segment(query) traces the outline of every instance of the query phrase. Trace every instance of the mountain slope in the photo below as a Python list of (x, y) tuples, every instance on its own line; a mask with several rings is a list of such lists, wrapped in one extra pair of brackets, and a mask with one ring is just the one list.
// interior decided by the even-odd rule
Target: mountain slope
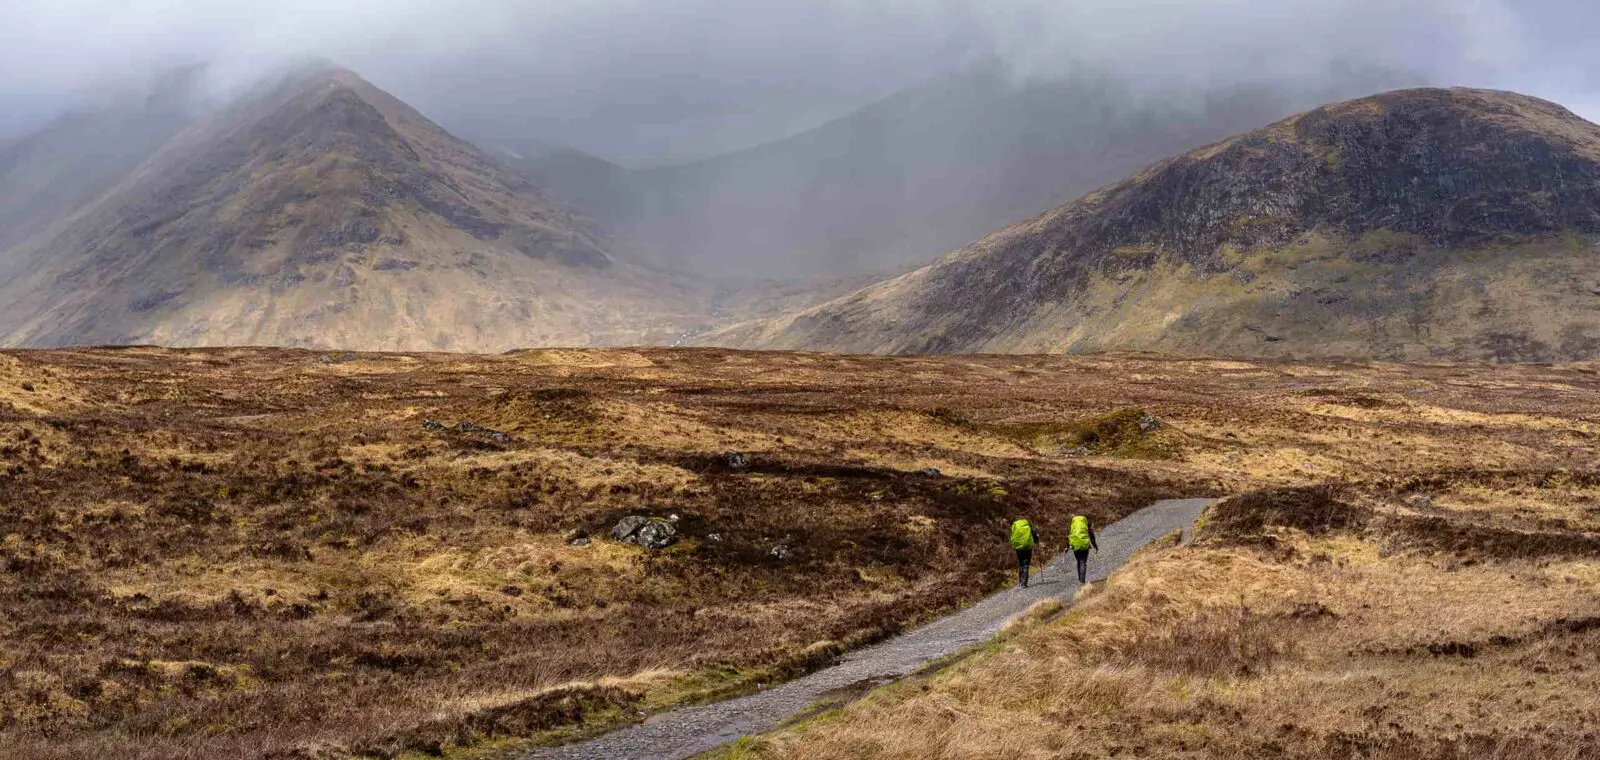
[(677, 332), (687, 296), (659, 275), (613, 259), (598, 228), (393, 98), (345, 70), (319, 66), (296, 73), (187, 128), (62, 229), (33, 237), (5, 255), (7, 275), (0, 283), (0, 341), (12, 345), (151, 342), (174, 345), (262, 344), (375, 349), (497, 350), (530, 345), (642, 342)]
[(193, 119), (190, 103), (198, 70), (183, 68), (158, 79), (146, 92), (130, 93), (105, 104), (64, 114), (38, 130), (0, 142), (0, 251), (31, 236), (81, 208), (154, 153)]
[(496, 159), (540, 187), (550, 189), (580, 210), (597, 218), (602, 224), (615, 225), (625, 202), (624, 196), (633, 172), (606, 160), (574, 149), (529, 138), (480, 138), (472, 140)]
[(1057, 81), (1018, 81), (1001, 65), (990, 65), (914, 87), (837, 120), (777, 142), (688, 165), (632, 172), (595, 162), (534, 161), (529, 175), (572, 197), (618, 232), (618, 241), (673, 267), (725, 276), (776, 277), (841, 276), (913, 267), (995, 228), (1040, 213), (1172, 153), (1193, 148), (1356, 90), (1311, 94), (1251, 88), (1224, 89), (1181, 104), (1131, 95), (1125, 83), (1089, 76)]
[(1295, 355), (1526, 360), (1596, 357), (1600, 346), (1600, 129), (1552, 103), (1504, 92), (1425, 89), (1401, 91), (1328, 106), (1160, 163), (1033, 220), (996, 232), (924, 268), (777, 320), (744, 325), (705, 338), (729, 345), (883, 352), (1074, 352), (1135, 348), (1255, 356)]

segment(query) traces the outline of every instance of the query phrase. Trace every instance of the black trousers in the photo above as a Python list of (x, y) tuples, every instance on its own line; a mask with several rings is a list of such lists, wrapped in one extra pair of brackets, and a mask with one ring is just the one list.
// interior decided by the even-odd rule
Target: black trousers
[(1086, 548), (1084, 549), (1074, 549), (1073, 552), (1076, 563), (1077, 573), (1080, 585), (1086, 583), (1087, 568), (1090, 549)]
[(1019, 582), (1022, 586), (1027, 587), (1029, 578), (1029, 569), (1031, 564), (1032, 548), (1016, 549)]

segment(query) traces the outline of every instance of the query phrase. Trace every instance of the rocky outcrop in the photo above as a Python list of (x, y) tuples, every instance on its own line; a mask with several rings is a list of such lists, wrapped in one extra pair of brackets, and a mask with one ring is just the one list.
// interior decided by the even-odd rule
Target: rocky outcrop
[(616, 523), (610, 532), (611, 538), (620, 543), (635, 545), (651, 550), (659, 550), (675, 544), (678, 539), (678, 533), (673, 520), (632, 515), (623, 518)]

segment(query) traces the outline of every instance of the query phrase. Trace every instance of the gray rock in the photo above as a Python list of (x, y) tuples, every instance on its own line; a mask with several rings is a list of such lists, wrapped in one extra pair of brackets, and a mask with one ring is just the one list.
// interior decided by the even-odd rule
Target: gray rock
[[(1141, 415), (1138, 423), (1141, 431), (1148, 432), (1163, 427), (1163, 423), (1147, 412)], [(1276, 338), (1270, 338), (1267, 340), (1276, 340)]]
[(723, 457), (725, 465), (731, 470), (736, 471), (746, 471), (749, 467), (749, 461), (742, 453), (735, 451), (729, 451), (724, 453)]
[(659, 550), (672, 545), (677, 542), (677, 530), (670, 522), (662, 520), (651, 520), (637, 531), (635, 538), (636, 543), (643, 548), (651, 550)]
[(706, 539), (713, 542), (721, 542), (723, 537), (718, 533), (711, 533), (706, 535)]
[(634, 538), (644, 526), (650, 522), (649, 518), (636, 515), (632, 515), (623, 518), (613, 527), (610, 534), (613, 540), (624, 543), (635, 543)]
[(589, 539), (589, 535), (586, 531), (580, 528), (576, 528), (567, 532), (564, 537), (564, 541), (573, 545), (576, 541)]
[(787, 561), (792, 555), (792, 549), (786, 545), (781, 543), (774, 546), (768, 551), (767, 556), (771, 560), (779, 562)]
[(466, 434), (473, 435), (489, 439), (499, 443), (507, 443), (511, 440), (509, 435), (503, 432), (480, 426), (466, 420), (460, 420), (456, 427), (457, 431)]
[(590, 538), (586, 537), (581, 537), (569, 541), (569, 545), (576, 547), (582, 547), (589, 546), (592, 542)]
[(929, 467), (918, 471), (920, 475), (931, 478), (936, 478), (941, 477), (942, 474), (940, 470), (936, 468)]
[(437, 421), (429, 419), (424, 419), (422, 423), (423, 428), (430, 431), (441, 431), (445, 429), (445, 425)]

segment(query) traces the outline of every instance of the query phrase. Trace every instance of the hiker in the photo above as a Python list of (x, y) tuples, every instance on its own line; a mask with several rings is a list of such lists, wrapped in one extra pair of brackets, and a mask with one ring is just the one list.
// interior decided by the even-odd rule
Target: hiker
[(1020, 585), (1025, 588), (1029, 586), (1029, 571), (1033, 549), (1038, 541), (1038, 535), (1028, 519), (1019, 517), (1011, 524), (1010, 544), (1016, 552)]
[(1083, 515), (1076, 515), (1071, 518), (1069, 537), (1069, 545), (1075, 557), (1078, 578), (1081, 585), (1086, 583), (1088, 558), (1091, 547), (1098, 552), (1097, 539), (1090, 523), (1089, 518)]

